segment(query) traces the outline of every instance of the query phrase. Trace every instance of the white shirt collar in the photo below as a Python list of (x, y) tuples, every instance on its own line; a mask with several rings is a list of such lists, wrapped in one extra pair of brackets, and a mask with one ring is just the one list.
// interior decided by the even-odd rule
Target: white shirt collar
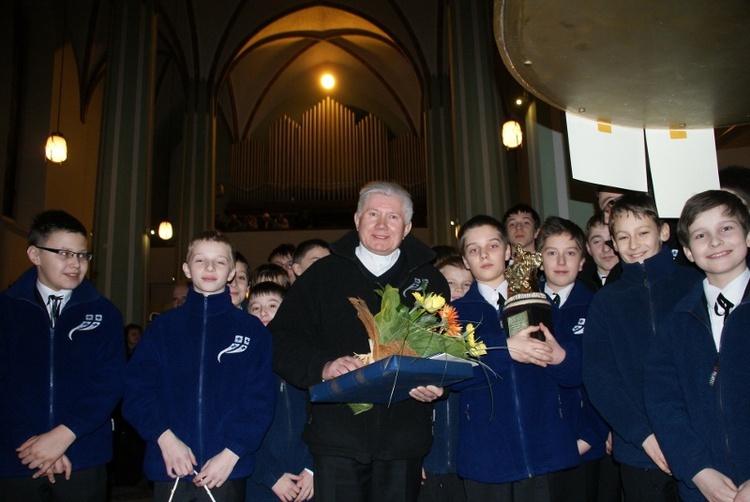
[(555, 293), (560, 297), (559, 307), (562, 307), (567, 300), (575, 284), (574, 282), (556, 292), (549, 288), (548, 283), (545, 283), (544, 289), (544, 293), (546, 293), (551, 299)]
[(37, 289), (49, 313), (51, 306), (50, 307), (49, 297), (50, 295), (63, 296), (60, 306), (60, 313), (66, 304), (69, 300), (72, 294), (72, 290), (62, 290), (56, 291), (48, 287), (37, 280)]
[(378, 277), (390, 269), (397, 261), (400, 255), (400, 249), (397, 249), (387, 256), (378, 255), (371, 252), (360, 244), (355, 249), (355, 255), (367, 270), (371, 272), (374, 276)]
[(483, 298), (497, 309), (498, 307), (498, 300), (500, 295), (507, 300), (507, 281), (503, 281), (497, 288), (492, 288), (491, 286), (481, 283), (477, 283), (478, 289)]
[(717, 350), (719, 350), (724, 321), (724, 316), (716, 314), (714, 307), (719, 294), (721, 294), (736, 306), (740, 304), (743, 298), (744, 292), (750, 279), (750, 269), (745, 268), (744, 272), (730, 282), (723, 290), (708, 283), (708, 278), (703, 280), (703, 289), (707, 302), (707, 306), (713, 334), (714, 340)]

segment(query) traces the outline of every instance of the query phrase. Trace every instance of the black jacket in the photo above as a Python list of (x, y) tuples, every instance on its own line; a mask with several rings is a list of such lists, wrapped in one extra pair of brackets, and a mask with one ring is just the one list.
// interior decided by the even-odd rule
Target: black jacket
[[(399, 289), (402, 295), (402, 303), (413, 305), (412, 291), (418, 291), (426, 281), (429, 290), (449, 298), (449, 289), (443, 275), (430, 264), (435, 254), (415, 238), (407, 236), (400, 246), (401, 254), (396, 264), (381, 277), (374, 277), (357, 259), (354, 252), (359, 240), (357, 232), (352, 231), (331, 245), (331, 255), (318, 261), (295, 282), (269, 326), (274, 340), (274, 370), (291, 384), (305, 389), (320, 382), (323, 368), (326, 363), (343, 356), (369, 352), (368, 336), (348, 298), (357, 297), (365, 301), (373, 314), (379, 312), (381, 299), (374, 291), (388, 284)], [(342, 456), (362, 462), (420, 457), (428, 453), (431, 445), (431, 405), (409, 399), (389, 405), (375, 405), (371, 410), (355, 416), (346, 404), (312, 404), (303, 437), (313, 454)]]

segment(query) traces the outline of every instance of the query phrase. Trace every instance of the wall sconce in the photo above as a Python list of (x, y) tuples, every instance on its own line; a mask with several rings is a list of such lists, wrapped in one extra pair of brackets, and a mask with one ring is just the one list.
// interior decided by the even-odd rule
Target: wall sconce
[(163, 240), (170, 240), (173, 236), (173, 229), (171, 223), (167, 221), (164, 221), (159, 224), (158, 233), (159, 237)]
[(509, 149), (517, 148), (522, 145), (523, 135), (520, 124), (517, 121), (511, 120), (504, 123), (502, 127), (502, 141), (504, 146)]
[(58, 95), (57, 125), (56, 132), (52, 132), (48, 138), (45, 147), (45, 154), (47, 159), (54, 163), (61, 163), (67, 160), (67, 143), (63, 136), (59, 131), (60, 127), (60, 123), (61, 103), (63, 98), (62, 91), (65, 56), (65, 43), (67, 27), (67, 0), (64, 4), (63, 33), (62, 31), (60, 78), (59, 82)]

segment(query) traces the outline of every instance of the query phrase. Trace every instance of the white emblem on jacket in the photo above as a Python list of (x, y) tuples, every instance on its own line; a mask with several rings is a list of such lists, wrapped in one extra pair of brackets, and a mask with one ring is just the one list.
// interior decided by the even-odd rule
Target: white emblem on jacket
[(76, 331), (86, 331), (93, 330), (99, 327), (102, 321), (103, 317), (101, 314), (85, 314), (85, 320), (81, 324), (74, 328), (69, 331), (68, 336), (71, 341), (73, 334)]
[(221, 362), (222, 355), (227, 354), (232, 354), (244, 352), (248, 347), (250, 341), (250, 337), (244, 337), (241, 335), (235, 335), (233, 343), (228, 347), (220, 352), (217, 356), (218, 362)]

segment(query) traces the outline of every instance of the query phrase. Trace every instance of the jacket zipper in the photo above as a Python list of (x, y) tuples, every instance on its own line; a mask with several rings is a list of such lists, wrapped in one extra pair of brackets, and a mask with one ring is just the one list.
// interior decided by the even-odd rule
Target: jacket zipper
[(200, 457), (198, 461), (201, 467), (206, 460), (204, 446), (204, 428), (203, 424), (204, 412), (203, 408), (204, 402), (204, 378), (205, 362), (206, 340), (207, 315), (208, 301), (208, 297), (203, 296), (203, 316), (202, 323), (201, 346), (199, 365), (198, 405), (198, 436)]
[(511, 364), (511, 378), (513, 385), (515, 406), (517, 411), (516, 414), (516, 418), (519, 430), (519, 437), (523, 454), (524, 462), (527, 473), (527, 477), (530, 478), (534, 476), (529, 465), (528, 455), (526, 446), (524, 430), (521, 418), (521, 407), (518, 395), (518, 391), (516, 381), (516, 375), (514, 366)]

